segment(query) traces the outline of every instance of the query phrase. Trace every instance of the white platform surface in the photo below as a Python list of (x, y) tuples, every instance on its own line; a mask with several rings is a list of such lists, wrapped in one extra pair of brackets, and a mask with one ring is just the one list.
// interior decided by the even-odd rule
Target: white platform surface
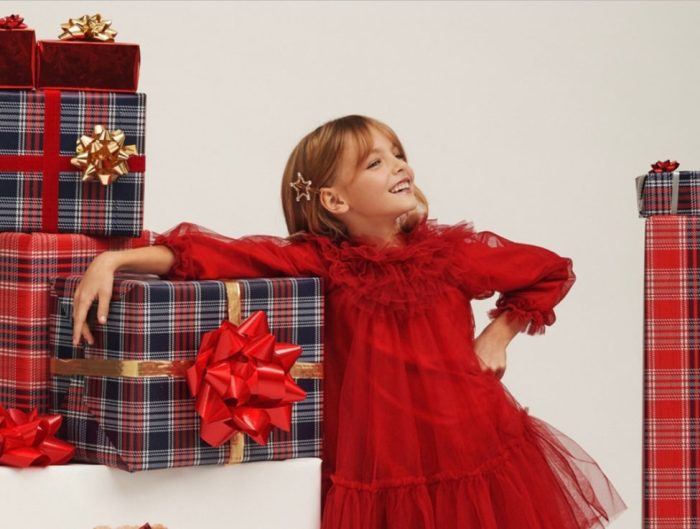
[(92, 529), (98, 526), (117, 527), (121, 525), (162, 524), (169, 529), (318, 529), (320, 524), (321, 460), (317, 458), (301, 458), (278, 461), (266, 461), (224, 466), (211, 465), (130, 473), (97, 465), (73, 464), (43, 468), (14, 469), (0, 466), (0, 507), (2, 514), (1, 527), (23, 527), (29, 529)]

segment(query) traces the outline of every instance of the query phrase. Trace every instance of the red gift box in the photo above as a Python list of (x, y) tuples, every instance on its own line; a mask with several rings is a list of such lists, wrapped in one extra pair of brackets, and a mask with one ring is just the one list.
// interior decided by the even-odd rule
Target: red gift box
[(125, 92), (137, 92), (140, 64), (140, 49), (138, 44), (74, 40), (39, 40), (36, 49), (36, 88), (70, 90)]
[(145, 230), (140, 238), (122, 237), (94, 237), (78, 234), (17, 233), (13, 232), (0, 233), (0, 405), (28, 410), (37, 407), (41, 413), (48, 409), (49, 370), (50, 354), (48, 340), (49, 319), (50, 315), (49, 298), (52, 280), (59, 276), (83, 273), (96, 255), (104, 251), (146, 246), (153, 243), (155, 234)]
[(16, 15), (0, 18), (0, 88), (34, 88), (34, 61), (35, 33), (33, 29), (27, 28), (20, 17)]

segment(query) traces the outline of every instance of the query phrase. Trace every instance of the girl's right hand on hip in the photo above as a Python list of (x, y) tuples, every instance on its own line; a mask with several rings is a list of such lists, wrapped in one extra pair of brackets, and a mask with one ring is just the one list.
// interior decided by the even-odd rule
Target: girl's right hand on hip
[(112, 253), (108, 251), (97, 256), (89, 266), (75, 290), (73, 298), (73, 335), (72, 342), (74, 346), (79, 344), (81, 337), (85, 338), (88, 344), (93, 345), (95, 340), (87, 323), (87, 314), (95, 299), (98, 299), (98, 322), (102, 324), (107, 322), (108, 310), (112, 294), (114, 275), (116, 268)]

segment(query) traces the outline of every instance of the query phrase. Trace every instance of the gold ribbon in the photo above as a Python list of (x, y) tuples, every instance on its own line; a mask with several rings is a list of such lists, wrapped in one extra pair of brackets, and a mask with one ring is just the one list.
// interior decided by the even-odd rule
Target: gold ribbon
[[(174, 377), (184, 377), (187, 369), (195, 363), (191, 360), (125, 360), (103, 359), (61, 359), (51, 358), (50, 363), (50, 371), (52, 375), (73, 376), (73, 375), (142, 378), (167, 376)], [(225, 281), (228, 309), (228, 320), (237, 325), (241, 322), (240, 284), (236, 281)], [(293, 378), (302, 378), (323, 379), (323, 364), (319, 362), (301, 362), (297, 361), (291, 368), (289, 372)], [(236, 464), (242, 462), (245, 443), (245, 436), (239, 430), (230, 441), (230, 450), (228, 464)]]
[(71, 158), (71, 164), (77, 167), (83, 171), (82, 181), (93, 180), (98, 180), (104, 185), (108, 185), (121, 176), (129, 172), (127, 161), (130, 156), (138, 154), (135, 145), (125, 145), (125, 135), (122, 130), (116, 129), (112, 131), (108, 130), (101, 125), (95, 125), (93, 135), (83, 135), (77, 140), (75, 157)]
[[(187, 369), (193, 365), (195, 361), (155, 361), (100, 359), (61, 359), (51, 358), (50, 363), (51, 370), (53, 375), (73, 376), (71, 375), (135, 378), (146, 378), (167, 376), (172, 377), (184, 377)], [(289, 371), (290, 375), (294, 378), (323, 378), (322, 363), (306, 362), (296, 362)]]
[(80, 18), (70, 19), (66, 23), (60, 24), (63, 31), (58, 38), (62, 40), (90, 40), (106, 42), (113, 41), (117, 33), (111, 26), (111, 20), (104, 20), (100, 13), (93, 15), (84, 15)]

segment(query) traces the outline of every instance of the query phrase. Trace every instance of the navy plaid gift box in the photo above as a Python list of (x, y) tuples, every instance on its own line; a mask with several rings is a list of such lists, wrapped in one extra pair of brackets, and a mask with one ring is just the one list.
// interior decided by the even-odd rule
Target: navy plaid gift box
[(296, 377), (295, 383), (308, 394), (306, 398), (292, 405), (291, 432), (273, 427), (267, 445), (258, 444), (248, 436), (238, 434), (232, 442), (213, 448), (200, 439), (200, 421), (185, 379), (177, 376), (108, 376), (83, 373), (67, 375), (58, 365), (72, 359), (182, 361), (194, 361), (203, 333), (220, 327), (223, 320), (245, 319), (255, 310), (266, 312), (270, 329), (277, 340), (300, 345), (303, 351), (297, 362), (313, 363), (322, 368), (324, 303), (321, 278), (279, 278), (230, 281), (168, 281), (149, 276), (119, 276), (115, 281), (108, 320), (105, 325), (92, 325), (95, 345), (72, 347), (72, 296), (81, 276), (56, 279), (52, 291), (53, 311), (50, 326), (50, 337), (55, 359), (52, 363), (52, 411), (64, 415), (64, 422), (59, 436), (76, 445), (75, 460), (102, 464), (131, 471), (183, 466), (233, 463), (306, 457), (322, 457), (322, 378)]
[(636, 177), (636, 183), (639, 217), (649, 217), (653, 215), (686, 215), (695, 216), (700, 215), (700, 171), (683, 170), (679, 171), (644, 174)]
[[(70, 233), (112, 236), (116, 235), (138, 237), (142, 231), (145, 158), (145, 93), (130, 94), (89, 92), (29, 91), (0, 91), (0, 231), (23, 232)], [(76, 142), (82, 135), (91, 135), (98, 124), (111, 131), (119, 129), (125, 133), (125, 145), (135, 145), (138, 155), (127, 158), (130, 171), (106, 186), (96, 180), (82, 182), (82, 172), (71, 164), (71, 158), (76, 156)]]

